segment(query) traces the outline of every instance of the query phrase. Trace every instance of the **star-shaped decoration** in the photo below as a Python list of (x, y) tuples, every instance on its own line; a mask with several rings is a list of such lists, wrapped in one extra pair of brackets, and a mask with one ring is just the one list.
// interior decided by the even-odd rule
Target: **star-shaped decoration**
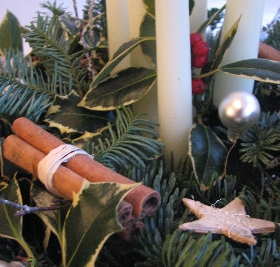
[(222, 234), (236, 241), (250, 245), (255, 245), (257, 242), (252, 233), (269, 233), (275, 231), (275, 226), (274, 222), (253, 218), (246, 214), (245, 208), (242, 201), (237, 197), (231, 202), (223, 208), (219, 209), (214, 206), (209, 206), (205, 205), (200, 202), (185, 198), (183, 200), (184, 204), (199, 218), (199, 220), (182, 224), (179, 227), (180, 230), (187, 230), (194, 231), (200, 233), (206, 233), (211, 232), (217, 234)]

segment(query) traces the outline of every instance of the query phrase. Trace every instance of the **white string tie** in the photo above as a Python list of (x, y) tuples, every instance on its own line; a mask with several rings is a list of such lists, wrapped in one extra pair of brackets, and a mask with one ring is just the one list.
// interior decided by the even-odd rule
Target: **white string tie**
[(67, 162), (73, 157), (79, 154), (83, 154), (88, 156), (93, 159), (93, 156), (89, 154), (85, 151), (84, 150), (69, 144), (63, 144), (52, 150), (39, 162), (38, 167), (38, 178), (42, 181), (45, 186), (47, 190), (56, 195), (64, 197), (63, 195), (58, 192), (54, 186), (54, 182), (53, 181), (54, 175), (59, 167), (62, 163)]

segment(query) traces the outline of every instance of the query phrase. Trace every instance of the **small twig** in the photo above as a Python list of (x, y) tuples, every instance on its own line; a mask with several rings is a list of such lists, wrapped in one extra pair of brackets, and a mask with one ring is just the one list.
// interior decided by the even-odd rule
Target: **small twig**
[(93, 14), (94, 8), (94, 0), (91, 0), (88, 12), (89, 21), (90, 35), (90, 41), (93, 47), (94, 43), (94, 30), (93, 32), (94, 26), (93, 22), (94, 20)]
[(22, 210), (16, 212), (14, 215), (17, 216), (22, 216), (31, 213), (43, 211), (57, 210), (61, 208), (68, 207), (70, 206), (70, 203), (68, 202), (65, 204), (64, 205), (54, 204), (47, 207), (32, 207), (25, 205), (21, 205), (17, 203), (1, 198), (0, 199), (0, 203), (11, 206)]
[[(94, 25), (93, 23), (94, 19), (93, 15), (94, 5), (94, 0), (91, 0), (88, 12), (89, 22), (89, 30), (90, 40), (90, 44), (93, 48), (94, 44)], [(88, 50), (88, 47), (87, 50), (86, 55), (88, 62), (88, 69), (91, 75), (91, 79), (93, 80), (97, 74), (96, 70), (94, 68), (94, 63), (92, 55), (92, 51)]]
[(85, 50), (85, 55), (88, 63), (88, 67), (87, 68), (89, 72), (90, 78), (93, 80), (97, 74), (96, 69), (95, 71), (94, 64), (92, 54), (92, 52), (90, 48), (90, 46), (91, 45), (93, 48), (94, 44), (94, 33), (93, 29), (94, 27), (93, 20), (94, 22), (93, 14), (94, 4), (94, 0), (90, 1), (90, 6), (88, 11), (89, 21), (89, 27), (90, 43), (92, 44), (88, 45), (88, 44), (86, 40), (85, 35), (87, 31), (87, 27), (83, 27), (83, 26), (80, 19), (79, 19), (77, 7), (76, 0), (72, 0), (75, 14), (75, 23), (80, 33), (80, 43), (83, 47)]
[(73, 4), (74, 11), (75, 15), (75, 21), (76, 25), (78, 28), (79, 29), (80, 29), (80, 25), (81, 23), (79, 19), (77, 6), (76, 1), (77, 0), (72, 0)]
[(237, 144), (237, 140), (239, 139), (236, 139), (231, 147), (228, 152), (226, 158), (225, 162), (225, 166), (224, 171), (222, 177), (225, 177), (226, 176), (226, 172), (228, 161), (229, 156), (232, 150), (235, 146)]

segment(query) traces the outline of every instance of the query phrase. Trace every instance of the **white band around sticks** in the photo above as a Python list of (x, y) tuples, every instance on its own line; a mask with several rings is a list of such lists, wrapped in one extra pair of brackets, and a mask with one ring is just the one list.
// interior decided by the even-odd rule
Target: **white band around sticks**
[(40, 181), (42, 181), (47, 189), (47, 190), (56, 195), (64, 197), (64, 196), (59, 193), (54, 186), (53, 179), (54, 175), (61, 164), (68, 161), (73, 157), (79, 154), (82, 154), (87, 155), (92, 158), (93, 158), (93, 156), (88, 154), (87, 152), (83, 150), (72, 145), (66, 144), (64, 144), (50, 151), (48, 155), (46, 156), (39, 162), (38, 167), (38, 174)]

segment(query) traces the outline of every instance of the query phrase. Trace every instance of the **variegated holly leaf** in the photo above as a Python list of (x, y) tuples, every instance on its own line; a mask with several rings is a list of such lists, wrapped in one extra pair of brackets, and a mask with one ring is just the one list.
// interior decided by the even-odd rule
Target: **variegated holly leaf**
[(246, 59), (248, 60), (243, 60), (225, 65), (225, 66), (220, 67), (220, 70), (226, 73), (233, 75), (237, 75), (242, 77), (247, 78), (253, 79), (259, 81), (280, 84), (280, 62), (264, 59)]
[[(36, 213), (50, 230), (53, 233), (57, 236), (59, 242), (61, 242), (62, 238), (62, 230), (65, 217), (68, 210), (67, 205), (64, 206), (66, 207), (62, 207), (59, 209), (49, 210), (36, 212)], [(36, 206), (41, 207), (48, 207), (54, 204), (53, 200), (54, 200), (55, 196), (50, 193), (39, 180), (37, 180), (32, 183), (31, 194), (32, 199), (36, 204)]]
[[(144, 17), (140, 26), (140, 36), (144, 38), (145, 37), (154, 37), (156, 36), (155, 29), (155, 18), (151, 17), (147, 12)], [(152, 42), (143, 42), (141, 45), (142, 52), (144, 53), (153, 65), (156, 65), (156, 42), (155, 40)]]
[[(26, 242), (23, 238), (22, 233), (22, 228), (23, 220), (22, 216), (15, 216), (15, 214), (19, 209), (19, 208), (12, 206), (7, 203), (7, 204), (0, 203), (0, 236), (2, 237), (16, 240), (22, 247), (28, 255), (30, 257), (34, 257), (34, 256), (30, 248)], [(18, 183), (15, 177), (14, 177), (6, 188), (0, 191), (0, 196), (2, 200), (5, 200), (22, 205), (22, 197)]]
[(16, 49), (20, 49), (18, 50), (22, 51), (22, 40), (20, 26), (16, 16), (9, 11), (7, 10), (5, 15), (0, 24), (0, 37), (1, 35), (0, 42), (0, 52), (3, 56), (4, 54), (4, 50), (7, 50), (11, 48)]
[(74, 194), (73, 203), (67, 215), (63, 230), (62, 250), (63, 258), (63, 266), (67, 267), (88, 266), (94, 266), (98, 254), (108, 237), (114, 233), (121, 230), (122, 228), (117, 219), (117, 211), (119, 203), (126, 194), (138, 184), (99, 183), (91, 183), (85, 180), (81, 190), (78, 194)]
[(189, 141), (189, 154), (191, 158), (195, 176), (197, 181), (203, 190), (205, 190), (210, 186), (211, 178), (215, 172), (218, 176), (222, 176), (224, 172), (226, 158), (227, 154), (227, 150), (225, 146), (222, 142), (212, 130), (208, 127), (202, 124), (194, 124), (190, 130)]
[(143, 3), (147, 13), (153, 18), (155, 18), (155, 0), (143, 0)]
[(104, 112), (92, 111), (76, 105), (83, 99), (73, 90), (69, 95), (65, 96), (56, 96), (54, 101), (51, 107), (49, 109), (45, 121), (48, 122), (50, 127), (54, 127), (59, 129), (61, 133), (72, 133), (70, 132), (84, 133), (85, 131), (90, 132), (95, 132), (99, 129), (104, 127), (107, 125), (108, 121), (112, 122), (111, 113), (109, 112)]
[[(108, 132), (109, 126), (104, 126), (106, 127), (101, 128), (97, 131), (93, 133), (89, 132), (86, 131), (84, 134), (72, 140), (72, 144), (78, 147), (82, 148), (87, 151), (89, 151), (89, 144), (97, 144), (101, 142), (103, 142), (99, 140), (103, 140), (108, 137)], [(94, 154), (93, 152), (89, 154)]]
[[(207, 28), (207, 27), (211, 25), (211, 23), (215, 21), (215, 20), (219, 15), (219, 14), (223, 12), (226, 6), (227, 5), (224, 5), (209, 18), (203, 23), (197, 31), (199, 33), (203, 33)], [(198, 1), (200, 0), (196, 0)]]
[(135, 38), (130, 40), (126, 42), (122, 45), (119, 48), (113, 56), (113, 57), (105, 66), (99, 73), (93, 81), (88, 92), (89, 93), (102, 81), (109, 76), (109, 75), (112, 71), (129, 53), (139, 45), (144, 42), (148, 42), (156, 40), (155, 39), (155, 37), (147, 37), (143, 38)]
[(236, 35), (238, 29), (238, 25), (241, 18), (241, 16), (233, 25), (231, 28), (224, 37), (221, 44), (218, 48), (215, 54), (214, 58), (210, 71), (213, 70), (217, 69), (222, 62), (233, 40), (235, 35)]
[(81, 102), (78, 105), (78, 106), (93, 110), (106, 111), (113, 110), (117, 107), (126, 106), (131, 104), (135, 102), (144, 96), (150, 89), (156, 81), (156, 74), (154, 70), (145, 68), (128, 68), (118, 72), (108, 77), (98, 84), (88, 92)]

